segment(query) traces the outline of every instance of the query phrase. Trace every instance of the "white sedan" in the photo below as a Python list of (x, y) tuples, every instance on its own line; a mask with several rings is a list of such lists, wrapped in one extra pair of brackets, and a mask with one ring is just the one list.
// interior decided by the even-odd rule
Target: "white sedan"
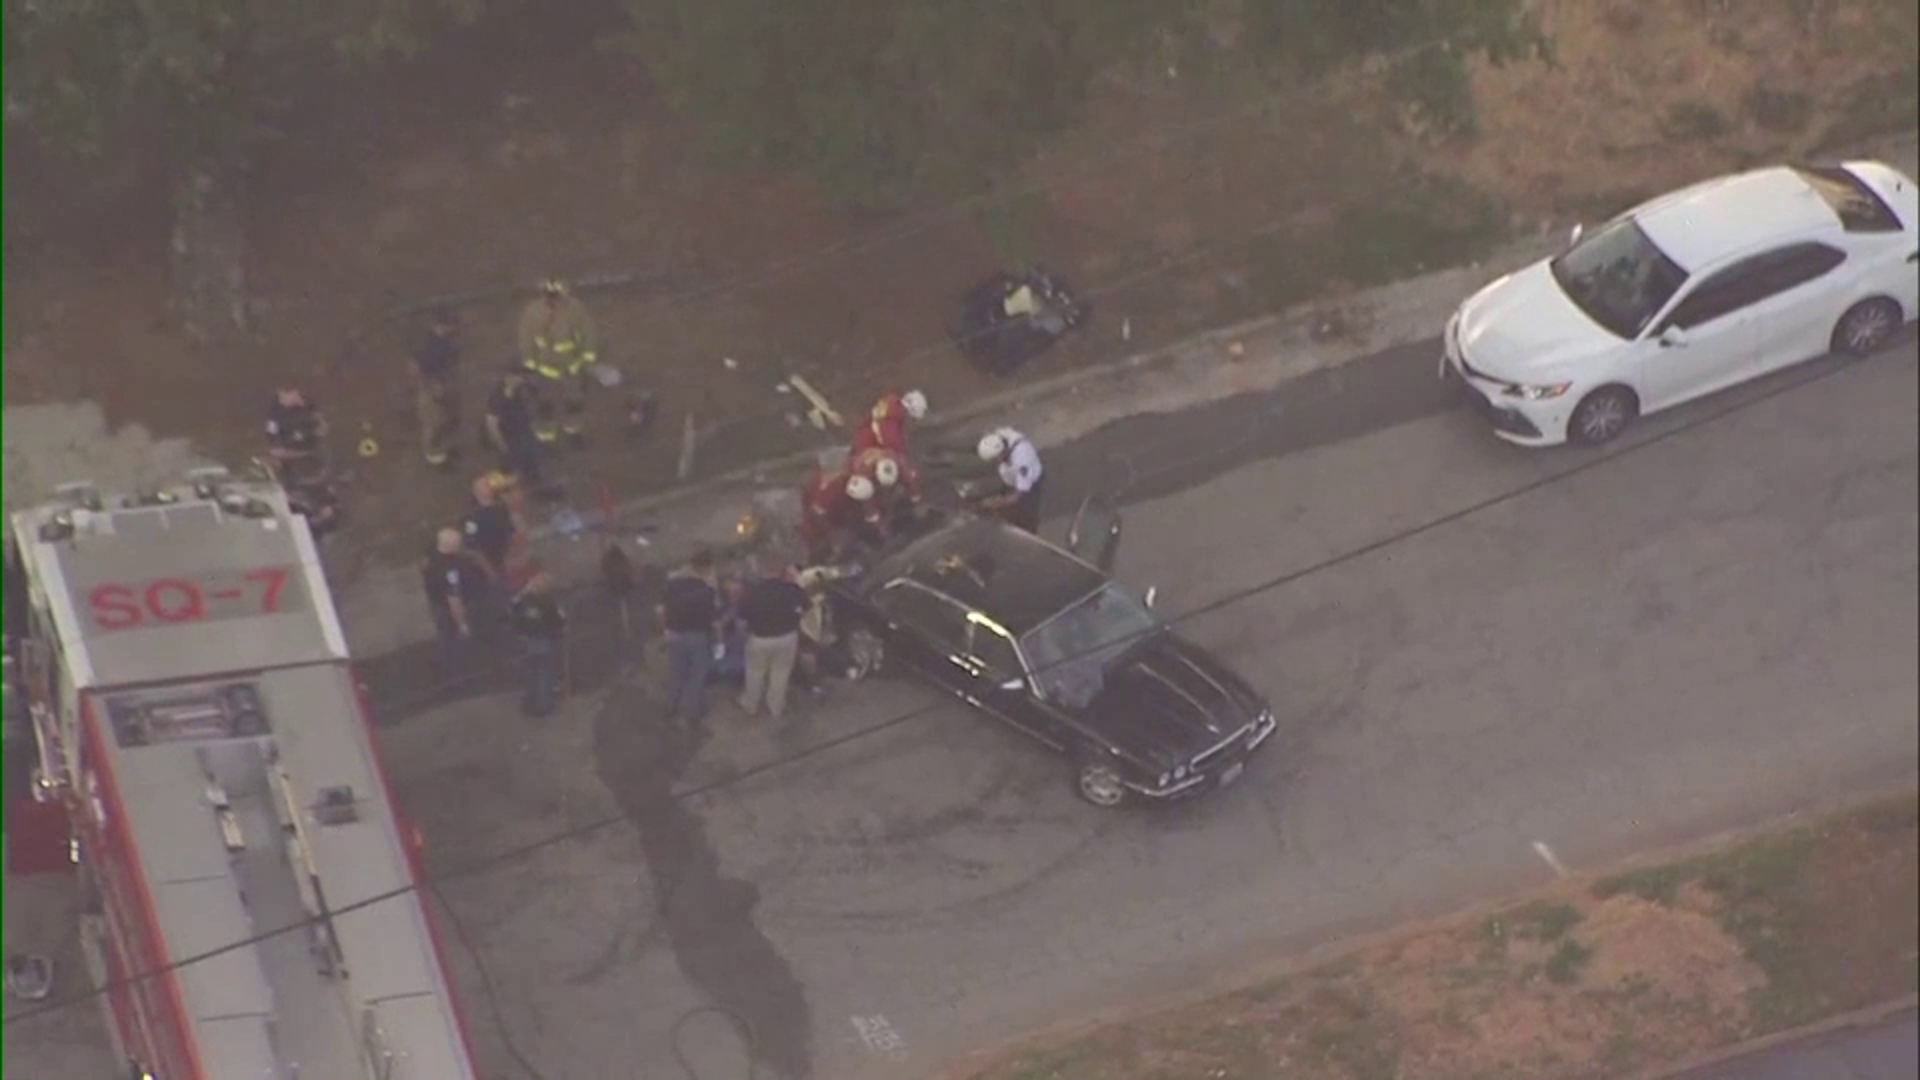
[(1913, 180), (1883, 162), (1859, 161), (1836, 166), (1777, 166), (1710, 180), (1645, 203), (1586, 234), (1577, 228), (1566, 252), (1491, 283), (1461, 305), (1445, 326), (1442, 376), (1463, 379), (1474, 403), (1500, 437), (1522, 445), (1600, 444), (1619, 436), (1633, 420), (1826, 353), (1865, 355), (1887, 345), (1920, 310), (1920, 200)]

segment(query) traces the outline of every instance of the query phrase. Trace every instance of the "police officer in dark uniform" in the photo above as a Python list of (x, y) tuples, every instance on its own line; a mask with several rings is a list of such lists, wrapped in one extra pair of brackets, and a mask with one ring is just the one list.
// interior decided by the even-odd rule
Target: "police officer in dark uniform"
[(566, 622), (564, 612), (553, 594), (553, 579), (548, 573), (535, 574), (513, 599), (510, 609), (510, 621), (523, 646), (526, 682), (522, 700), (522, 711), (530, 717), (539, 718), (551, 715), (559, 702), (563, 640)]
[(284, 385), (277, 391), (275, 399), (268, 411), (265, 428), (271, 458), (283, 478), (290, 483), (305, 483), (323, 479), (326, 471), (324, 448), (327, 427), (324, 417), (302, 389)]
[(460, 665), (475, 634), (476, 615), (483, 605), (486, 585), (485, 572), (471, 553), (465, 550), (460, 529), (442, 528), (421, 567), (423, 589), (441, 646), (441, 660), (450, 675)]
[(494, 485), (494, 476), (488, 475), (475, 480), (472, 491), (472, 502), (462, 524), (466, 546), (486, 560), (496, 577), (506, 579), (508, 569), (508, 559), (518, 527), (512, 511)]
[(457, 324), (451, 311), (441, 310), (434, 314), (428, 334), (413, 355), (412, 364), (415, 384), (416, 408), (423, 456), (428, 464), (436, 468), (448, 466), (457, 452), (455, 437), (461, 422), (461, 408), (459, 379), (460, 349)]

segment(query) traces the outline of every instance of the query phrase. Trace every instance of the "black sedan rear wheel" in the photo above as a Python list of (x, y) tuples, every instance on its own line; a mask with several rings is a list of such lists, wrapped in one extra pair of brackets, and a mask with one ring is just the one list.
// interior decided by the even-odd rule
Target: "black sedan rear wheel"
[(1127, 801), (1128, 791), (1117, 769), (1110, 763), (1093, 761), (1080, 763), (1076, 776), (1076, 790), (1080, 797), (1092, 805), (1105, 809), (1117, 808)]

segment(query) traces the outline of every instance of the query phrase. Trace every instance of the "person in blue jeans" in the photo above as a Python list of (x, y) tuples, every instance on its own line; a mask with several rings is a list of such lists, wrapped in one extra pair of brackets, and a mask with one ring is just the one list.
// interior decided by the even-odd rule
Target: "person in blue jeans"
[(710, 551), (696, 552), (687, 566), (665, 582), (658, 614), (665, 632), (669, 674), (667, 709), (668, 717), (696, 724), (704, 720), (707, 709), (706, 685), (715, 660), (714, 651), (723, 610), (715, 578), (715, 561)]

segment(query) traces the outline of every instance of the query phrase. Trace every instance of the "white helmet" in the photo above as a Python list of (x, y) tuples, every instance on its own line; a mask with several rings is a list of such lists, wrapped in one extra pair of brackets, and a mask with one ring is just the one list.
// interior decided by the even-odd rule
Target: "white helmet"
[(1008, 447), (1007, 440), (1000, 432), (994, 431), (982, 436), (977, 445), (978, 456), (985, 462), (994, 462), (999, 460), (1006, 454)]
[(875, 493), (873, 482), (864, 476), (857, 475), (849, 478), (846, 484), (846, 493), (849, 497), (858, 502), (863, 502), (871, 500)]
[(902, 407), (913, 420), (918, 421), (925, 419), (928, 409), (928, 400), (922, 391), (916, 389), (907, 391), (901, 398)]
[(897, 461), (887, 457), (883, 457), (875, 462), (873, 471), (875, 480), (880, 487), (892, 487), (900, 480), (900, 467)]

